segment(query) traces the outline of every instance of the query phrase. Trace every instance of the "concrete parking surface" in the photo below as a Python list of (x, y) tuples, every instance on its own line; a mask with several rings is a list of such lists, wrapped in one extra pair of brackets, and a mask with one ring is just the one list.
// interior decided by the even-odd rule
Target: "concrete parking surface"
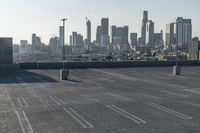
[(132, 68), (110, 69), (82, 69), (70, 70), (69, 80), (63, 82), (59, 78), (59, 70), (34, 70), (20, 71), (10, 74), (0, 74), (0, 133), (200, 133), (200, 67), (186, 67), (182, 68), (182, 76), (176, 76), (172, 75), (172, 68), (169, 67), (157, 68)]

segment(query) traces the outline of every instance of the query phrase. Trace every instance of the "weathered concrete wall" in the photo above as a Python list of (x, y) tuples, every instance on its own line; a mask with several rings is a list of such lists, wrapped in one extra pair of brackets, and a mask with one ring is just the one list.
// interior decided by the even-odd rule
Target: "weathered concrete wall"
[[(121, 61), (117, 62), (68, 62), (64, 64), (65, 68), (73, 69), (84, 68), (119, 68), (136, 67), (162, 67), (173, 66), (177, 63), (174, 61)], [(63, 67), (63, 63), (62, 62), (46, 63), (39, 63), (33, 62), (31, 63), (19, 63), (21, 69), (60, 69)], [(178, 61), (178, 64), (182, 66), (196, 66), (199, 64), (198, 61)]]
[(20, 65), (18, 64), (0, 64), (0, 73), (5, 72), (16, 71), (20, 70)]

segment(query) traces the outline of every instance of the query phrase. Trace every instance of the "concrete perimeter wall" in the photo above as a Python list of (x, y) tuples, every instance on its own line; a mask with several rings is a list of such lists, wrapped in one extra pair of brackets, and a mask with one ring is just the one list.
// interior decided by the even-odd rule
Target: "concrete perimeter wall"
[(18, 64), (0, 64), (0, 73), (14, 71), (16, 71), (20, 70), (20, 65)]
[[(176, 61), (119, 61), (117, 62), (66, 62), (64, 66), (65, 66), (65, 68), (73, 69), (86, 68), (120, 68), (137, 67), (165, 67), (174, 66), (176, 63)], [(63, 67), (63, 63), (61, 62), (54, 62), (48, 63), (50, 62), (42, 63), (32, 62), (30, 63), (19, 63), (20, 69), (60, 69)], [(197, 61), (178, 61), (178, 65), (185, 66), (198, 66), (199, 64), (199, 62)]]

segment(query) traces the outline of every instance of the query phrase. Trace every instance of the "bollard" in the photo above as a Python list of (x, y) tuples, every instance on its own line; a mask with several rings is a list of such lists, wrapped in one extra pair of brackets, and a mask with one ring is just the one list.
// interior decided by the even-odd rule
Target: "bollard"
[(174, 66), (173, 69), (173, 75), (181, 75), (181, 66)]
[(69, 73), (68, 69), (61, 69), (60, 72), (60, 79), (63, 80), (67, 80), (68, 78)]

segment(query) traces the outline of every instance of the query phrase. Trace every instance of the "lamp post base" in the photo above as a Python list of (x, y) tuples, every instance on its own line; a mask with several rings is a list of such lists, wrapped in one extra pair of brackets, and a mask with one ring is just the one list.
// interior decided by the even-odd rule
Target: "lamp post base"
[(174, 66), (173, 69), (173, 75), (181, 75), (181, 66)]
[(69, 73), (68, 69), (61, 69), (60, 72), (60, 79), (63, 80), (67, 80), (68, 78)]

